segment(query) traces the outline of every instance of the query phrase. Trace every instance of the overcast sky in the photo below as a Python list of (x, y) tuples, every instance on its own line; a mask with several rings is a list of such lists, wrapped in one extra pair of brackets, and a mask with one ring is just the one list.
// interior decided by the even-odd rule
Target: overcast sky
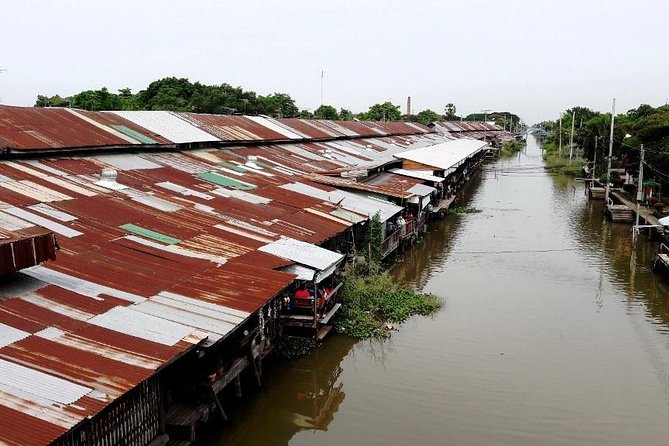
[(301, 108), (314, 109), (320, 105), (320, 73), (324, 70), (324, 102), (356, 112), (366, 110), (370, 104), (390, 100), (404, 109), (410, 94), (415, 112), (429, 108), (441, 113), (446, 103), (454, 102), (460, 115), (487, 109), (514, 111), (529, 123), (556, 118), (562, 110), (578, 104), (607, 112), (615, 95), (619, 113), (643, 103), (663, 105), (669, 96), (669, 0), (549, 1), (510, 0), (408, 1), (370, 0), (248, 0), (244, 1), (100, 0), (0, 0), (0, 24), (3, 42), (0, 46), (0, 67), (9, 70), (0, 75), (0, 99), (3, 104), (33, 105), (37, 94), (68, 95), (87, 89), (129, 87), (135, 92), (164, 76), (178, 76), (210, 84), (229, 83), (264, 94), (283, 92), (290, 94)]

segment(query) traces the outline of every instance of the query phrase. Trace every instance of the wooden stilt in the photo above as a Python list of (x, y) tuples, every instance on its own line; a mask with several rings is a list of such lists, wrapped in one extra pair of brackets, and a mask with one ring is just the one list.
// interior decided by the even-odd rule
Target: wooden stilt
[(242, 397), (242, 391), (241, 380), (239, 375), (237, 375), (234, 380), (235, 389), (236, 397), (239, 399), (243, 398)]
[(258, 387), (262, 386), (261, 378), (259, 372), (252, 350), (248, 350), (250, 351), (247, 354), (248, 362), (251, 367), (257, 382)]
[(223, 419), (223, 420), (227, 422), (228, 420), (227, 414), (225, 412), (216, 392), (212, 389), (212, 393), (217, 407)]

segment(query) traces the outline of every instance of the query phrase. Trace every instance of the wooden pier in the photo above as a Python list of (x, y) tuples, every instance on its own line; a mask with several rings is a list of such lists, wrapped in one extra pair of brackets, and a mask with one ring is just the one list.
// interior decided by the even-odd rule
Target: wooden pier
[(591, 199), (604, 199), (605, 197), (605, 189), (604, 187), (596, 186), (592, 186), (588, 188), (588, 194)]
[(662, 242), (659, 246), (652, 266), (654, 271), (661, 272), (665, 274), (669, 274), (669, 247)]
[[(635, 202), (627, 198), (622, 194), (616, 191), (610, 190), (610, 198), (619, 204), (611, 204), (607, 205), (607, 215), (609, 215), (614, 222), (634, 222), (637, 207)], [(644, 224), (654, 226), (660, 226), (657, 217), (653, 216), (653, 210), (640, 205), (639, 210), (639, 221)]]

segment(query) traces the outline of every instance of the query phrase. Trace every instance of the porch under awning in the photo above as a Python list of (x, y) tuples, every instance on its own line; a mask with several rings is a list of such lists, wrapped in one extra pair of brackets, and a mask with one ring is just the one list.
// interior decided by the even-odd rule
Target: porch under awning
[(295, 264), (280, 268), (281, 271), (296, 274), (298, 279), (312, 281), (319, 283), (333, 273), (338, 265), (343, 259), (344, 255), (320, 247), (312, 244), (289, 238), (283, 238), (258, 248), (258, 250), (295, 262)]

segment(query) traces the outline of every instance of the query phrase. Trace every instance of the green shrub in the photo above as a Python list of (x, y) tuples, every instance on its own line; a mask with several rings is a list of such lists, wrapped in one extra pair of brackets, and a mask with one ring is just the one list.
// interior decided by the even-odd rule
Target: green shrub
[(430, 294), (416, 292), (396, 285), (387, 273), (366, 276), (360, 275), (349, 276), (341, 290), (342, 306), (335, 324), (335, 328), (338, 332), (347, 334), (356, 338), (383, 337), (388, 336), (388, 331), (385, 327), (387, 323), (400, 323), (413, 315), (430, 315), (439, 309), (442, 305), (440, 299)]

